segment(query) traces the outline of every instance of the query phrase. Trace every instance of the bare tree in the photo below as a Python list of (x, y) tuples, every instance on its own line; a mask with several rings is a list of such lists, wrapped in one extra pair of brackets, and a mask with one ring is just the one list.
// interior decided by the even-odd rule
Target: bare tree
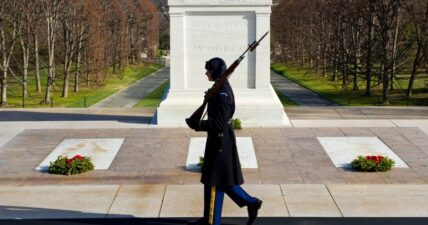
[(32, 24), (30, 25), (30, 29), (32, 33), (34, 50), (34, 62), (35, 68), (36, 90), (39, 94), (40, 93), (42, 89), (41, 88), (40, 71), (40, 67), (39, 46), (39, 33), (41, 22), (43, 18), (42, 13), (42, 5), (39, 1), (33, 0), (32, 4), (32, 11), (33, 11), (31, 20)]
[[(152, 1), (155, 5), (157, 9), (158, 13), (159, 11), (161, 15), (159, 18), (159, 44), (161, 49), (169, 49), (169, 36), (170, 30), (169, 15), (168, 11), (169, 11), (167, 0), (155, 0), (157, 1)], [(143, 12), (143, 10), (140, 11)], [(137, 1), (140, 2), (142, 1)]]
[(372, 66), (372, 56), (373, 42), (374, 28), (373, 30), (374, 22), (374, 8), (373, 1), (369, 0), (367, 0), (366, 3), (366, 22), (368, 30), (367, 31), (367, 45), (366, 50), (367, 48), (366, 59), (366, 69), (365, 74), (366, 84), (366, 88), (365, 95), (367, 96), (371, 96), (371, 88)]
[(143, 16), (141, 22), (142, 26), (141, 30), (142, 30), (143, 39), (142, 41), (143, 51), (146, 52), (149, 57), (155, 57), (157, 49), (159, 48), (159, 19), (156, 8), (149, 0), (142, 0), (144, 11)]
[(64, 46), (64, 76), (63, 74), (64, 80), (62, 94), (64, 98), (68, 97), (69, 81), (70, 70), (73, 59), (76, 53), (76, 49), (78, 46), (80, 37), (78, 36), (83, 32), (79, 28), (79, 20), (82, 19), (78, 16), (80, 11), (82, 10), (83, 5), (82, 0), (77, 1), (73, 1), (69, 3), (67, 9), (62, 10), (62, 13), (60, 17), (63, 32), (62, 39)]
[(86, 86), (90, 86), (91, 82), (90, 74), (93, 73), (95, 76), (95, 82), (98, 82), (104, 78), (102, 77), (106, 77), (106, 69), (109, 65), (108, 61), (111, 56), (110, 52), (107, 52), (108, 49), (112, 49), (108, 42), (111, 38), (111, 31), (110, 22), (111, 21), (107, 20), (110, 14), (106, 11), (101, 1), (97, 0), (92, 1), (84, 1), (84, 10), (87, 16), (88, 29), (87, 33), (88, 33), (85, 43), (86, 50), (84, 50), (85, 54), (86, 80)]
[[(0, 53), (1, 57), (0, 70), (0, 83), (1, 105), (7, 105), (7, 92), (14, 92), (15, 86), (8, 87), (8, 80), (12, 79), (22, 85), (22, 96), (24, 102), (31, 89), (27, 87), (28, 76), (32, 71), (33, 60), (37, 92), (42, 92), (40, 81), (40, 69), (47, 69), (47, 81), (44, 96), (40, 103), (43, 104), (50, 103), (52, 93), (56, 85), (62, 86), (58, 83), (59, 77), (63, 78), (62, 97), (67, 97), (69, 93), (70, 75), (74, 74), (74, 91), (78, 91), (83, 67), (86, 71), (86, 84), (88, 88), (92, 84), (103, 85), (108, 78), (108, 70), (112, 65), (114, 70), (123, 69), (130, 63), (139, 63), (141, 54), (144, 52), (151, 57), (155, 55), (159, 46), (159, 21), (157, 9), (150, 0), (93, 0), (89, 1), (81, 0), (70, 1), (60, 0), (28, 0), (10, 1), (0, 0)], [(56, 70), (56, 63), (64, 67), (64, 74), (59, 74)]]
[(81, 22), (78, 26), (79, 33), (78, 34), (77, 40), (76, 59), (76, 67), (74, 83), (74, 91), (77, 92), (79, 91), (79, 81), (81, 73), (81, 61), (83, 44), (85, 35), (86, 35), (87, 29), (86, 25), (82, 23)]
[(388, 92), (389, 82), (389, 72), (390, 68), (389, 59), (389, 50), (391, 42), (392, 33), (394, 29), (393, 20), (397, 17), (398, 9), (400, 6), (400, 1), (394, 0), (385, 0), (381, 1), (375, 1), (374, 5), (375, 7), (375, 13), (377, 17), (379, 23), (376, 27), (378, 32), (379, 32), (381, 48), (382, 56), (381, 64), (382, 68), (381, 74), (383, 87), (382, 92), (382, 104), (389, 104)]
[[(398, 92), (400, 92), (401, 88), (395, 78), (397, 74), (405, 73), (410, 75), (408, 90), (417, 78), (418, 70), (426, 69), (424, 65), (428, 55), (426, 9), (428, 2), (424, 0), (403, 1), (399, 0), (381, 0), (377, 1), (365, 0), (303, 0), (299, 1), (289, 0), (283, 0), (273, 7), (272, 20), (272, 41), (273, 59), (290, 62), (313, 69), (317, 72), (320, 64), (324, 68), (320, 75), (325, 77), (326, 73), (332, 73), (332, 80), (337, 81), (341, 78), (343, 94), (347, 92), (349, 78), (353, 78), (353, 88), (356, 94), (360, 87), (359, 82), (365, 79), (365, 96), (371, 96), (375, 85), (380, 87), (382, 98), (381, 103), (389, 104), (389, 93), (397, 93), (393, 86), (399, 87)], [(372, 81), (376, 74), (378, 78), (377, 82)], [(409, 68), (413, 72), (408, 72)]]
[(14, 48), (21, 31), (20, 27), (22, 22), (19, 11), (17, 8), (19, 6), (17, 2), (9, 1), (0, 1), (0, 32), (1, 44), (2, 62), (0, 68), (2, 73), (1, 80), (1, 97), (0, 106), (7, 106), (7, 83), (8, 73), (10, 69), (10, 61), (13, 54)]
[[(419, 67), (421, 63), (422, 57), (422, 51), (427, 48), (428, 43), (428, 37), (427, 39), (428, 34), (427, 29), (428, 31), (428, 3), (425, 1), (421, 1), (415, 0), (410, 2), (409, 10), (412, 16), (415, 32), (417, 48), (412, 68), (412, 72), (410, 77), (408, 86), (406, 94), (408, 97), (412, 97), (412, 91), (414, 82), (417, 77)], [(428, 58), (428, 55), (424, 56)]]
[(19, 36), (22, 52), (23, 64), (22, 71), (23, 75), (22, 82), (22, 97), (24, 102), (27, 95), (27, 86), (28, 72), (30, 53), (30, 46), (31, 40), (30, 42), (31, 32), (31, 26), (33, 26), (34, 15), (34, 11), (33, 9), (34, 5), (34, 1), (27, 0), (23, 0), (20, 4), (20, 8), (22, 13), (23, 19), (23, 23), (21, 29), (22, 29)]
[(61, 3), (59, 0), (43, 0), (43, 8), (46, 21), (47, 29), (47, 37), (48, 59), (48, 74), (47, 85), (44, 98), (41, 102), (42, 104), (46, 104), (51, 102), (51, 93), (55, 80), (55, 48), (56, 34), (58, 18), (59, 10)]

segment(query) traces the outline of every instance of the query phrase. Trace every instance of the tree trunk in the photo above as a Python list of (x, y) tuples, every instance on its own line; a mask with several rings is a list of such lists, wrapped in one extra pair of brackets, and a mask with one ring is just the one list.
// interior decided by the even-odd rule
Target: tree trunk
[(5, 22), (3, 18), (4, 14), (3, 13), (3, 3), (2, 6), (0, 13), (1, 12), (0, 17), (1, 15), (0, 22), (0, 32), (2, 41), (1, 44), (2, 57), (3, 59), (2, 64), (1, 89), (0, 93), (1, 91), (0, 107), (4, 107), (7, 106), (7, 67), (6, 69), (7, 63), (6, 59), (7, 57), (6, 45), (5, 26)]
[(79, 92), (79, 80), (81, 71), (80, 70), (80, 53), (79, 51), (77, 56), (76, 63), (76, 70), (75, 75), (74, 90), (75, 92)]
[(120, 71), (123, 70), (124, 66), (123, 63), (123, 52), (124, 50), (122, 45), (123, 43), (123, 35), (120, 31), (119, 33), (119, 42), (118, 59), (118, 68)]
[(422, 54), (422, 51), (427, 51), (427, 39), (428, 19), (428, 4), (426, 4), (425, 7), (425, 12), (424, 19), (420, 22), (422, 22), (419, 33), (419, 24), (415, 22), (415, 28), (417, 40), (417, 46), (418, 46), (416, 54), (413, 65), (412, 73), (409, 79), (409, 82), (406, 94), (407, 98), (412, 96), (412, 90), (414, 82), (417, 78), (417, 71), (421, 63), (422, 57), (425, 55), (427, 58), (426, 52)]
[(318, 44), (317, 49), (317, 50), (315, 58), (315, 73), (318, 73), (320, 61), (321, 48), (320, 44)]
[(112, 55), (113, 60), (113, 64), (112, 73), (115, 74), (117, 73), (117, 58), (118, 52), (117, 47), (113, 47), (113, 57)]
[(343, 64), (342, 73), (342, 94), (345, 95), (346, 95), (348, 88), (348, 76), (349, 70), (348, 63), (346, 61), (347, 59), (345, 58), (345, 63)]
[(299, 44), (299, 50), (298, 50), (300, 53), (301, 58), (300, 65), (301, 69), (304, 65), (305, 61), (305, 57), (303, 45), (302, 47), (300, 42)]
[(81, 57), (82, 41), (83, 30), (84, 30), (82, 25), (81, 30), (78, 39), (78, 44), (76, 60), (76, 67), (75, 78), (74, 87), (74, 91), (77, 92), (79, 91), (79, 79), (81, 71), (80, 70)]
[(392, 64), (390, 82), (390, 89), (391, 91), (394, 90), (394, 79), (396, 75), (396, 64), (397, 50), (397, 46), (399, 29), (400, 17), (399, 12), (399, 8), (397, 8), (397, 10), (395, 22), (394, 36), (392, 54)]
[(0, 107), (4, 107), (7, 106), (7, 81), (6, 83), (7, 75), (7, 71), (4, 70), (2, 71), (3, 75), (1, 81), (1, 96)]
[(89, 89), (90, 85), (90, 62), (87, 50), (85, 54), (85, 58), (86, 74), (86, 85)]
[(373, 16), (371, 11), (369, 14), (369, 21), (368, 26), (369, 26), (368, 30), (367, 45), (366, 66), (366, 75), (365, 73), (366, 81), (366, 90), (365, 95), (367, 96), (371, 96), (371, 83), (372, 63), (372, 42), (374, 29), (373, 28), (374, 17)]
[(339, 81), (338, 80), (337, 71), (338, 73), (338, 58), (337, 53), (336, 53), (333, 59), (333, 76), (332, 80), (335, 82)]
[[(65, 61), (64, 66), (64, 80), (63, 84), (62, 97), (67, 98), (68, 96), (69, 77), (69, 68), (68, 64), (69, 64), (68, 60), (69, 60), (67, 55), (65, 58), (66, 63)], [(68, 52), (65, 53), (68, 54)]]
[(343, 27), (341, 26), (344, 26), (340, 19), (339, 23), (341, 27), (341, 33), (340, 32), (342, 44), (342, 57), (343, 61), (342, 66), (342, 92), (344, 96), (347, 92), (348, 88), (348, 81), (349, 67), (348, 65), (349, 61), (349, 57), (346, 39), (346, 35)]
[(323, 53), (322, 60), (322, 77), (326, 77), (326, 58), (325, 53)]
[(34, 33), (34, 47), (35, 53), (34, 51), (35, 57), (35, 70), (36, 86), (36, 90), (39, 94), (41, 91), (41, 87), (40, 74), (39, 57), (38, 40), (38, 34), (36, 33)]
[(27, 97), (27, 83), (28, 75), (29, 55), (29, 38), (28, 38), (30, 34), (29, 35), (30, 30), (29, 28), (29, 24), (26, 24), (27, 28), (25, 36), (25, 41), (23, 35), (20, 35), (19, 40), (20, 38), (21, 47), (22, 51), (23, 63), (23, 67), (22, 94), (23, 102), (25, 102), (25, 98)]
[[(325, 36), (326, 31), (325, 26), (325, 12), (322, 8), (321, 13), (321, 34), (320, 38), (321, 46), (321, 54), (322, 72), (322, 77), (325, 77), (326, 75), (326, 40)], [(322, 2), (323, 4), (325, 3), (323, 2)]]
[(0, 21), (0, 25), (2, 40), (2, 46), (1, 44), (3, 58), (2, 67), (2, 71), (1, 90), (1, 97), (0, 106), (7, 106), (7, 75), (8, 69), (6, 45), (5, 34), (3, 21)]
[[(10, 31), (12, 36), (10, 38), (11, 42), (10, 45), (8, 49), (6, 49), (6, 40), (5, 29), (6, 29), (3, 18), (0, 18), (0, 32), (2, 41), (1, 45), (2, 57), (3, 55), (2, 70), (3, 74), (1, 81), (1, 93), (0, 106), (7, 106), (7, 80), (10, 60), (13, 53), (14, 47), (16, 40), (16, 35), (21, 35), (16, 33), (21, 31), (20, 30), (20, 29), (22, 21), (13, 21), (13, 27), (11, 31)], [(4, 16), (2, 11), (1, 17), (3, 17)]]
[[(27, 88), (28, 70), (28, 64), (29, 58), (28, 60), (29, 53), (29, 49), (24, 47), (23, 48), (23, 81), (22, 94), (22, 98), (24, 99), (26, 98), (28, 94), (27, 92)], [(27, 53), (24, 53), (25, 52)]]
[(1, 18), (0, 23), (0, 25), (2, 41), (1, 47), (3, 59), (2, 66), (2, 70), (1, 89), (1, 95), (0, 106), (4, 107), (7, 106), (7, 74), (8, 70), (7, 66), (7, 57), (6, 42), (5, 37), (6, 39), (5, 31), (5, 27), (3, 18)]
[(136, 41), (135, 32), (135, 28), (133, 25), (131, 28), (131, 35), (130, 33), (131, 41), (131, 52), (132, 50), (131, 57), (131, 64), (136, 64)]
[(422, 47), (420, 42), (418, 40), (418, 45), (416, 54), (413, 65), (412, 72), (411, 76), (410, 76), (407, 90), (406, 95), (407, 97), (411, 97), (412, 95), (412, 90), (415, 79), (416, 81), (417, 75), (417, 71), (420, 64), (420, 55)]
[(358, 62), (356, 62), (356, 64), (354, 66), (354, 70), (353, 74), (354, 72), (353, 76), (354, 74), (353, 79), (353, 90), (359, 90), (358, 83), (358, 68), (357, 66)]
[[(55, 66), (54, 62), (55, 58), (55, 39), (57, 16), (58, 4), (59, 4), (57, 0), (53, 2), (53, 9), (48, 9), (52, 6), (48, 5), (46, 7), (48, 11), (46, 12), (47, 30), (47, 36), (48, 58), (48, 73), (47, 86), (44, 99), (43, 99), (41, 103), (51, 103), (51, 92), (54, 84), (55, 78)], [(45, 3), (48, 4), (50, 3)]]
[[(113, 51), (112, 57), (112, 61), (113, 65), (112, 72), (114, 74), (116, 74), (118, 69), (117, 66), (117, 61), (119, 57), (119, 52), (118, 48), (120, 48), (120, 46), (118, 46), (118, 36), (117, 38), (119, 31), (118, 33), (117, 28), (113, 28), (114, 32), (112, 35), (113, 41), (112, 51)], [(98, 74), (98, 69), (96, 70), (97, 74)], [(116, 25), (117, 24), (113, 25), (116, 26)], [(98, 83), (98, 78), (97, 80)], [(98, 77), (98, 75), (96, 76)]]
[(354, 61), (353, 70), (353, 90), (359, 90), (358, 83), (358, 70), (360, 62), (360, 42), (359, 38), (360, 39), (359, 35), (360, 35), (358, 28), (356, 31), (353, 31), (354, 50), (354, 58), (353, 63)]
[(62, 25), (63, 26), (63, 30), (64, 38), (63, 36), (64, 46), (64, 78), (63, 85), (62, 96), (63, 98), (67, 98), (68, 97), (69, 77), (69, 66), (71, 58), (70, 57), (70, 42), (71, 36), (68, 23), (65, 20)]
[(383, 86), (382, 91), (382, 104), (387, 105), (389, 104), (388, 94), (389, 80), (388, 74), (389, 76), (388, 69), (388, 57), (389, 39), (388, 35), (389, 37), (388, 31), (385, 31), (383, 35), (384, 36), (383, 39), (382, 48), (383, 46), (382, 55), (382, 68), (383, 66), (382, 75), (382, 82)]

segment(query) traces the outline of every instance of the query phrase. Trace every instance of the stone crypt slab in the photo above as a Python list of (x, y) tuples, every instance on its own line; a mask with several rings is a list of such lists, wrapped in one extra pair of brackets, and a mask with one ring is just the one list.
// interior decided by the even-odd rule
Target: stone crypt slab
[[(252, 138), (250, 137), (236, 137), (238, 153), (241, 165), (241, 168), (258, 168), (256, 157), (253, 145)], [(186, 164), (186, 169), (193, 170), (200, 169), (197, 165), (199, 162), (199, 157), (204, 155), (206, 141), (206, 137), (192, 137), (190, 141), (189, 149)]]
[(319, 141), (328, 155), (335, 165), (337, 167), (347, 168), (351, 168), (350, 162), (358, 156), (361, 155), (381, 155), (386, 156), (391, 159), (395, 161), (394, 167), (408, 168), (408, 165), (400, 158), (387, 146), (377, 137), (318, 137)]
[(125, 139), (123, 138), (102, 138), (98, 139), (64, 139), (40, 164), (36, 169), (44, 171), (48, 169), (51, 161), (55, 161), (59, 155), (73, 157), (76, 155), (87, 156), (91, 157), (95, 168), (93, 169), (108, 169), (111, 163), (119, 150)]
[[(266, 31), (270, 31), (270, 17), (272, 0), (169, 0), (171, 54), (170, 77), (170, 88), (157, 110), (157, 124), (161, 126), (177, 126), (186, 125), (185, 120), (202, 104), (204, 93), (213, 83), (207, 81), (204, 67), (207, 60), (214, 57), (222, 57), (229, 66), (236, 60), (253, 41), (260, 38)], [(239, 65), (230, 78), (230, 82), (234, 90), (236, 105), (235, 118), (239, 118), (244, 126), (291, 126), (287, 116), (279, 99), (272, 87), (270, 81), (270, 35), (267, 35), (257, 48), (255, 52), (247, 53), (244, 60)]]

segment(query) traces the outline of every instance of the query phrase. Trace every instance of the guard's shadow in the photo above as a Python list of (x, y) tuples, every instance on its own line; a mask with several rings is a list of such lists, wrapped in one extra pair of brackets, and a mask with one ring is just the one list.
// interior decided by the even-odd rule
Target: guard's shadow
[[(97, 225), (102, 225), (124, 224), (131, 225), (135, 224), (144, 225), (181, 225), (186, 224), (192, 219), (188, 218), (137, 218), (131, 215), (123, 214), (114, 214), (94, 213), (70, 210), (50, 209), (45, 208), (23, 207), (0, 205), (0, 224), (15, 225), (55, 225), (59, 224), (74, 225), (88, 225), (92, 224)], [(59, 204), (67, 204), (67, 201), (73, 201), (73, 199), (67, 200), (65, 195), (64, 202), (59, 202)]]
[[(133, 215), (125, 214), (112, 214), (84, 212), (75, 210), (67, 210), (16, 206), (0, 205), (0, 224), (15, 225), (126, 225), (184, 225), (198, 218), (178, 217), (180, 218), (144, 218), (134, 217)], [(222, 225), (233, 225), (246, 224), (247, 218), (222, 218)], [(64, 201), (57, 203), (60, 204), (67, 204), (67, 201), (73, 201), (73, 199), (67, 199), (67, 196), (64, 196)], [(254, 225), (258, 225), (257, 221)]]
[[(197, 218), (137, 218), (130, 215), (119, 215), (109, 214), (110, 218), (104, 214), (80, 212), (78, 211), (49, 209), (34, 208), (26, 207), (0, 206), (0, 224), (11, 225), (125, 225), (184, 225)], [(381, 224), (396, 225), (415, 225), (428, 224), (428, 217), (386, 217), (330, 217), (260, 217), (255, 221), (254, 225), (362, 225), (377, 225)], [(247, 218), (226, 217), (222, 219), (221, 225), (241, 225), (246, 224)], [(58, 217), (58, 219), (41, 219), (48, 217)], [(33, 215), (33, 219), (25, 219), (31, 216), (29, 215)]]

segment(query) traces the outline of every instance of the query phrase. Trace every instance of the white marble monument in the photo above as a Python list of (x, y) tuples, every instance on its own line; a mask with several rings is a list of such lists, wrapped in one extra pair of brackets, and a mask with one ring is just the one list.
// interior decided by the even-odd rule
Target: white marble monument
[[(270, 17), (272, 0), (169, 0), (171, 53), (170, 76), (170, 89), (157, 110), (157, 124), (161, 126), (176, 126), (185, 125), (185, 118), (189, 117), (203, 102), (204, 93), (213, 83), (207, 81), (204, 67), (206, 61), (214, 57), (220, 57), (224, 59), (229, 67), (255, 39), (259, 39), (265, 32), (270, 31)], [(236, 110), (234, 118), (239, 118), (244, 126), (291, 126), (281, 103), (270, 83), (270, 34), (261, 43), (254, 52), (247, 53), (245, 58), (231, 76), (230, 81), (235, 93), (236, 103)]]

